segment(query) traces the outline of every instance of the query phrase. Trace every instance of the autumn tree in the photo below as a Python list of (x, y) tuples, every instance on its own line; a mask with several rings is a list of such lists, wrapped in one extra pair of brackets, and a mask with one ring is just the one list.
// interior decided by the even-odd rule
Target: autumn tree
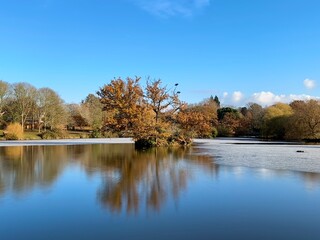
[(287, 129), (287, 133), (285, 137), (295, 139), (320, 139), (320, 105), (319, 101), (315, 100), (310, 100), (308, 101), (295, 101), (290, 104), (293, 110), (293, 114), (292, 114), (289, 122), (289, 126)]
[(173, 88), (167, 88), (167, 86), (162, 86), (161, 80), (152, 80), (148, 79), (144, 97), (146, 103), (148, 107), (153, 110), (154, 116), (154, 121), (155, 123), (153, 127), (154, 136), (152, 138), (154, 139), (155, 145), (163, 145), (164, 142), (158, 143), (159, 139), (164, 140), (165, 143), (167, 138), (173, 133), (171, 128), (172, 122), (168, 121), (172, 119), (175, 114), (181, 107), (182, 103), (179, 99), (179, 93), (180, 93), (177, 89), (178, 84), (175, 84)]
[(196, 106), (191, 106), (179, 112), (177, 119), (180, 126), (184, 131), (184, 135), (188, 136), (191, 138), (197, 137), (201, 138), (212, 137), (212, 132), (213, 130), (211, 125), (209, 116), (203, 112), (201, 108)]
[(219, 135), (222, 136), (233, 136), (237, 133), (236, 132), (240, 125), (241, 118), (241, 114), (240, 114), (237, 112), (227, 112), (224, 116), (222, 120), (220, 121), (220, 125), (218, 129)]
[(129, 136), (134, 138), (137, 146), (155, 146), (166, 145), (174, 141), (175, 124), (174, 123), (176, 115), (182, 104), (178, 97), (179, 92), (176, 90), (177, 84), (171, 89), (161, 85), (161, 80), (150, 81), (149, 78), (144, 92), (139, 84), (140, 78), (136, 77), (135, 79), (129, 78), (125, 81), (120, 78), (112, 80), (111, 82), (100, 89), (97, 93), (103, 106), (103, 108), (106, 112), (105, 123), (105, 129), (113, 130), (123, 136)]
[(81, 106), (79, 104), (71, 103), (73, 104), (68, 104), (66, 105), (66, 109), (68, 114), (67, 123), (69, 130), (70, 128), (74, 130), (77, 128), (83, 129), (86, 126), (88, 126), (88, 123), (86, 119), (83, 115), (81, 110)]
[(290, 117), (292, 116), (293, 112), (293, 111), (290, 105), (283, 103), (278, 103), (266, 108), (265, 113), (263, 119), (262, 136), (268, 138), (272, 138), (283, 139), (285, 136), (286, 131), (286, 127)]
[(217, 112), (218, 120), (221, 121), (222, 121), (224, 117), (227, 113), (238, 114), (238, 110), (234, 108), (228, 107), (224, 107), (217, 110)]
[(240, 108), (239, 112), (240, 112), (242, 116), (240, 119), (240, 124), (238, 128), (236, 130), (236, 135), (239, 136), (260, 136), (264, 113), (264, 110), (261, 105), (254, 103), (250, 103), (245, 107)]
[(184, 107), (179, 113), (177, 117), (177, 120), (180, 125), (180, 128), (185, 131), (184, 135), (188, 135), (192, 138), (197, 137), (204, 138), (208, 138), (215, 137), (216, 133), (216, 128), (218, 123), (217, 120), (217, 108), (218, 108), (217, 104), (213, 98), (210, 98), (205, 100), (198, 104), (190, 105)]
[(229, 107), (224, 107), (219, 109), (218, 109), (217, 113), (219, 122), (218, 131), (219, 136), (231, 136), (235, 135), (237, 129), (240, 125), (240, 120), (242, 116), (240, 112), (236, 109)]
[(250, 116), (251, 120), (250, 126), (252, 135), (259, 136), (260, 136), (261, 132), (262, 124), (264, 113), (264, 108), (260, 105), (256, 103), (249, 103), (248, 106), (248, 112)]
[(141, 120), (141, 116), (144, 112), (144, 106), (143, 91), (139, 84), (140, 78), (136, 77), (135, 79), (129, 78), (125, 81), (120, 78), (112, 80), (109, 84), (103, 86), (97, 93), (100, 98), (100, 101), (103, 106), (103, 110), (107, 112), (111, 116), (106, 118), (105, 127), (119, 133), (123, 136), (133, 136), (133, 132), (139, 124)]

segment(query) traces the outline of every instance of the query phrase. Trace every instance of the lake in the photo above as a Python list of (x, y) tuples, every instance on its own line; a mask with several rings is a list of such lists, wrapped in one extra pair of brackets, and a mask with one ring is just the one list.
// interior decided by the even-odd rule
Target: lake
[(279, 142), (263, 142), (252, 139), (218, 139), (216, 140), (196, 140), (193, 148), (183, 149), (170, 149), (162, 148), (145, 151), (136, 151), (133, 144), (100, 144), (25, 146), (0, 146), (0, 239), (184, 239), (320, 239), (320, 146), (302, 145)]

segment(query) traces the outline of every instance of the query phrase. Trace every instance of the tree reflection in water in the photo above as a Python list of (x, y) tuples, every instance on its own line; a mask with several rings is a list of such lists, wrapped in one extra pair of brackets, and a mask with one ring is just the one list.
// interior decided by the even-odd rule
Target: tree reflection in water
[(130, 155), (123, 156), (119, 159), (114, 158), (110, 159), (107, 154), (101, 158), (102, 169), (108, 169), (105, 173), (103, 183), (99, 191), (99, 198), (104, 205), (113, 211), (118, 212), (124, 210), (127, 212), (138, 212), (140, 207), (145, 206), (154, 210), (159, 210), (167, 198), (171, 196), (177, 198), (180, 192), (186, 188), (188, 180), (192, 177), (193, 168), (189, 161), (195, 161), (199, 160), (203, 163), (203, 167), (210, 172), (216, 171), (216, 166), (210, 158), (206, 157), (196, 157), (190, 158), (187, 151), (182, 149), (175, 149), (160, 148), (142, 152), (132, 151)]
[[(189, 182), (200, 173), (204, 172), (218, 177), (219, 166), (214, 163), (213, 159), (191, 149), (175, 149), (161, 148), (144, 151), (136, 151), (132, 144), (98, 144), (96, 145), (38, 146), (0, 147), (0, 196), (12, 191), (17, 194), (25, 193), (37, 188), (50, 188), (53, 182), (57, 181), (62, 172), (68, 169), (65, 167), (75, 164), (81, 166), (87, 175), (101, 179), (101, 183), (97, 191), (98, 201), (106, 208), (116, 213), (126, 212), (135, 213), (143, 209), (159, 210), (169, 198), (178, 199), (182, 191), (186, 189)], [(293, 173), (299, 174), (309, 186), (320, 181), (320, 173)], [(233, 171), (234, 168), (225, 166), (224, 170)], [(279, 175), (284, 172), (270, 170)]]
[(129, 212), (138, 212), (140, 207), (145, 207), (159, 210), (162, 205), (168, 197), (178, 198), (180, 192), (187, 187), (188, 179), (191, 179), (193, 170), (196, 169), (192, 163), (202, 166), (203, 169), (212, 173), (216, 171), (217, 167), (210, 158), (203, 156), (191, 156), (190, 150), (182, 149), (174, 149), (160, 148), (147, 151), (136, 151), (133, 145), (129, 144), (113, 144), (103, 145), (99, 145), (35, 146), (0, 147), (0, 194), (3, 194), (7, 191), (12, 191), (18, 194), (25, 193), (37, 187), (49, 187), (59, 176), (68, 165), (73, 164), (80, 164), (88, 175), (97, 176), (101, 178), (101, 185), (97, 191), (97, 196), (102, 205), (115, 212), (120, 212), (123, 210)]
[(66, 154), (66, 150), (64, 146), (49, 146), (45, 147), (41, 146), (15, 146), (11, 147), (0, 147), (0, 154), (1, 158), (0, 163), (0, 188), (3, 192), (11, 190), (17, 194), (20, 194), (28, 191), (37, 186), (44, 187), (50, 186), (54, 180), (56, 180), (59, 174), (63, 168), (65, 163), (63, 160)]

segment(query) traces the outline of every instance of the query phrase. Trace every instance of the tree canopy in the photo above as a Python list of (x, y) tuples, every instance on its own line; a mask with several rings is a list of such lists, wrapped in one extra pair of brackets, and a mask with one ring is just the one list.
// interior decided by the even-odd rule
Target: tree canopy
[(189, 145), (192, 138), (209, 138), (217, 136), (252, 136), (273, 139), (320, 141), (320, 101), (315, 99), (306, 101), (298, 100), (288, 103), (278, 103), (264, 107), (256, 103), (250, 103), (246, 106), (238, 108), (227, 106), (221, 106), (218, 96), (211, 96), (198, 103), (191, 104), (181, 101), (177, 83), (170, 86), (164, 85), (161, 79), (155, 79), (147, 78), (145, 83), (141, 84), (141, 77), (129, 78), (125, 79), (119, 78), (113, 79), (99, 89), (95, 94), (89, 93), (81, 103), (66, 104), (54, 90), (46, 87), (38, 89), (30, 84), (23, 82), (10, 84), (0, 79), (0, 129), (5, 129), (9, 124), (19, 123), (23, 130), (27, 129), (42, 132), (55, 129), (64, 129), (95, 132), (89, 136), (96, 137), (132, 137), (135, 141), (143, 146)]

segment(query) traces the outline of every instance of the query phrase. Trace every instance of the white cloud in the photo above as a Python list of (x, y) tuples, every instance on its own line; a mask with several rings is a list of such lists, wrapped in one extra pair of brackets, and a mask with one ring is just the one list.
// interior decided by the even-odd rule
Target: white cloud
[(316, 99), (320, 99), (319, 97), (312, 96), (304, 94), (297, 95), (295, 94), (283, 95), (285, 94), (277, 95), (271, 92), (267, 92), (261, 91), (263, 92), (254, 93), (250, 99), (249, 98), (248, 102), (253, 102), (266, 106), (274, 104), (278, 102), (289, 103), (295, 100), (305, 100)]
[(223, 92), (222, 96), (220, 100), (221, 103), (226, 106), (235, 106), (233, 105), (239, 106), (245, 104), (244, 101), (245, 100), (244, 95), (242, 92), (238, 91), (234, 91), (234, 92), (229, 94), (228, 92)]
[(150, 13), (158, 16), (167, 17), (179, 15), (186, 16), (188, 17), (193, 15), (196, 12), (209, 5), (210, 4), (210, 0), (130, 0), (139, 6), (141, 8), (146, 11)]
[(272, 104), (276, 102), (279, 102), (286, 96), (282, 95), (276, 95), (271, 92), (267, 92), (261, 91), (263, 92), (255, 93), (252, 96), (252, 102), (254, 102), (263, 105), (268, 105)]
[(249, 97), (245, 98), (244, 94), (240, 91), (236, 91), (231, 94), (227, 93), (229, 92), (224, 92), (220, 100), (223, 106), (232, 106), (236, 107), (245, 106), (246, 104), (251, 102), (259, 104), (263, 106), (263, 107), (272, 105), (279, 102), (285, 103), (289, 103), (295, 100), (300, 100), (307, 101), (305, 100), (315, 99), (320, 100), (320, 97), (313, 96), (305, 94), (287, 94), (289, 95), (282, 94), (278, 95), (273, 93), (269, 91), (263, 91), (255, 93), (254, 93)]
[(229, 102), (229, 93), (227, 92), (223, 92), (222, 97), (220, 100), (221, 104), (228, 104)]
[(303, 83), (304, 83), (304, 86), (308, 89), (314, 89), (316, 85), (316, 84), (315, 80), (307, 79), (305, 79)]
[(228, 92), (224, 92), (223, 94), (223, 98), (226, 98), (228, 96)]
[(243, 100), (244, 95), (243, 94), (243, 93), (239, 91), (235, 91), (232, 96), (232, 98), (233, 102), (238, 103), (242, 100)]

